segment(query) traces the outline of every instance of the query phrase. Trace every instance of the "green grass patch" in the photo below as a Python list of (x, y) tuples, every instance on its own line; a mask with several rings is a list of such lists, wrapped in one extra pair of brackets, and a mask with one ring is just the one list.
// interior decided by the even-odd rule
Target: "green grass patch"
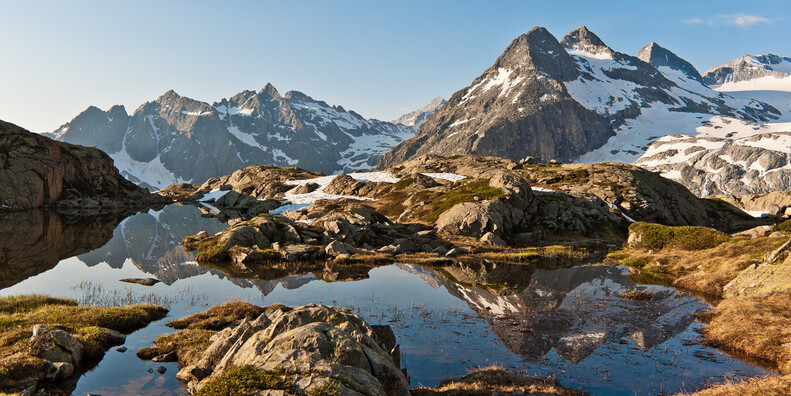
[(641, 290), (634, 290), (619, 295), (620, 297), (639, 301), (644, 301), (651, 300), (653, 296), (649, 293)]
[(505, 195), (500, 188), (492, 187), (488, 185), (488, 180), (482, 179), (478, 179), (458, 187), (442, 194), (433, 201), (439, 203), (435, 209), (430, 213), (427, 219), (430, 222), (436, 222), (440, 215), (457, 204), (467, 202), (472, 202), (477, 200), (486, 200), (504, 198)]
[(220, 375), (208, 381), (197, 394), (201, 396), (223, 396), (227, 395), (250, 396), (261, 394), (261, 391), (268, 390), (280, 390), (289, 391), (296, 385), (287, 379), (283, 373), (277, 372), (260, 370), (250, 365), (249, 365), (229, 369)]
[(167, 326), (178, 329), (196, 329), (219, 330), (236, 321), (246, 318), (253, 320), (266, 311), (266, 308), (257, 306), (243, 301), (231, 301), (211, 308), (204, 312), (191, 315), (187, 317), (175, 320), (169, 323)]
[(635, 247), (644, 249), (659, 250), (666, 248), (673, 248), (690, 251), (707, 249), (715, 247), (730, 240), (730, 237), (724, 233), (710, 228), (691, 226), (681, 226), (675, 227), (649, 223), (638, 222), (632, 224), (629, 228), (630, 233), (635, 233), (641, 236), (640, 240)]
[(783, 222), (774, 226), (772, 230), (774, 232), (780, 232), (791, 233), (791, 220), (787, 220)]
[(415, 179), (412, 176), (408, 176), (401, 179), (393, 185), (397, 189), (403, 189), (415, 183)]

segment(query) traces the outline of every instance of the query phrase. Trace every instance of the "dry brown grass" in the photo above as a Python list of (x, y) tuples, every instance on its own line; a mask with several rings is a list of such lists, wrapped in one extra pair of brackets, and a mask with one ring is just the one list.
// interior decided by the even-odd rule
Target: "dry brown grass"
[(778, 293), (767, 297), (748, 297), (742, 296), (730, 298), (721, 302), (712, 313), (708, 314), (710, 322), (703, 330), (707, 343), (775, 364), (782, 373), (791, 374), (791, 308), (791, 293)]
[(266, 311), (266, 308), (257, 306), (247, 302), (235, 300), (211, 308), (204, 312), (191, 315), (187, 317), (175, 320), (167, 324), (170, 327), (177, 329), (194, 329), (219, 330), (234, 322), (247, 318), (252, 320), (256, 318)]
[(158, 337), (154, 342), (154, 346), (141, 349), (136, 353), (140, 359), (149, 360), (155, 357), (175, 351), (177, 355), (179, 364), (182, 367), (195, 363), (201, 357), (203, 353), (211, 344), (209, 340), (211, 336), (215, 334), (215, 331), (199, 329), (190, 329)]
[(498, 367), (487, 367), (473, 370), (463, 377), (457, 380), (445, 380), (436, 388), (416, 388), (409, 391), (414, 396), (447, 395), (481, 395), (504, 394), (537, 395), (550, 395), (579, 396), (587, 394), (580, 391), (564, 388), (550, 381), (531, 377), (508, 371)]
[(692, 251), (671, 248), (667, 248), (654, 252), (646, 250), (628, 250), (612, 253), (609, 257), (623, 264), (649, 273), (660, 280), (664, 279), (673, 286), (717, 297), (721, 295), (723, 287), (747, 267), (761, 261), (765, 254), (777, 248), (788, 240), (784, 237), (755, 239), (735, 238), (714, 248)]
[(782, 377), (768, 377), (752, 379), (744, 382), (722, 384), (691, 394), (694, 396), (778, 396), (791, 394), (791, 375), (787, 375)]
[(104, 353), (113, 343), (111, 337), (97, 326), (124, 332), (133, 331), (165, 316), (169, 312), (165, 308), (148, 304), (109, 308), (105, 307), (82, 307), (72, 300), (36, 295), (0, 297), (0, 392), (15, 392), (25, 388), (26, 381), (46, 367), (45, 360), (31, 356), (29, 341), (33, 325), (40, 324), (63, 330), (71, 334), (83, 344), (86, 363), (98, 361)]

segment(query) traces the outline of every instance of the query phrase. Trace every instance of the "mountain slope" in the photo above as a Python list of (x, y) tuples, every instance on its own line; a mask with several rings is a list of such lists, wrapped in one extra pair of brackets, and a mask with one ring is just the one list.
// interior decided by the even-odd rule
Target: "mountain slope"
[(399, 124), (411, 126), (416, 130), (425, 122), (425, 120), (447, 101), (441, 97), (436, 97), (425, 106), (421, 108), (403, 115), (390, 122), (394, 124)]
[(469, 86), (457, 92), (421, 126), (415, 136), (401, 143), (383, 157), (377, 168), (384, 169), (421, 154), (453, 155), (458, 154), (489, 155), (517, 159), (530, 155), (541, 161), (551, 160), (592, 162), (601, 161), (633, 162), (659, 137), (674, 133), (694, 134), (696, 128), (713, 116), (726, 116), (760, 122), (776, 119), (781, 113), (772, 106), (753, 100), (736, 98), (712, 90), (700, 82), (700, 75), (689, 63), (653, 43), (642, 50), (642, 59), (614, 51), (585, 27), (574, 29), (560, 43), (544, 28), (538, 27), (514, 40), (497, 61)]
[(774, 54), (758, 55), (752, 55), (748, 54), (729, 62), (713, 67), (706, 72), (703, 77), (706, 84), (724, 91), (769, 90), (791, 91), (791, 57), (782, 57)]
[(183, 97), (170, 90), (155, 100), (144, 104), (129, 115), (121, 105), (105, 111), (91, 107), (52, 133), (58, 140), (85, 145), (94, 145), (108, 153), (124, 176), (141, 185), (152, 188), (161, 188), (176, 182), (201, 183), (211, 177), (223, 175), (252, 164), (274, 164), (284, 166), (296, 166), (326, 173), (372, 168), (380, 156), (396, 144), (412, 135), (414, 131), (412, 127), (365, 118), (340, 106), (332, 106), (294, 90), (282, 95), (270, 83), (259, 91), (243, 91), (229, 98), (210, 104)]

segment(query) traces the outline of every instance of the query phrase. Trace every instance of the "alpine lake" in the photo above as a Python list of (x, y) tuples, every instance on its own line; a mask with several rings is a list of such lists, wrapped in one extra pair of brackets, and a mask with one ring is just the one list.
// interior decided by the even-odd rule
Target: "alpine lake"
[[(471, 368), (495, 365), (536, 376), (556, 379), (562, 385), (598, 395), (654, 395), (696, 390), (718, 383), (772, 374), (767, 370), (703, 344), (695, 313), (709, 309), (707, 302), (669, 287), (636, 284), (629, 277), (629, 268), (594, 264), (542, 270), (541, 264), (428, 267), (405, 263), (356, 270), (327, 268), (321, 273), (272, 274), (271, 280), (231, 278), (218, 269), (197, 264), (194, 253), (186, 252), (181, 245), (182, 238), (203, 231), (214, 234), (227, 226), (196, 206), (170, 205), (159, 211), (142, 212), (124, 219), (92, 218), (72, 219), (47, 211), (5, 213), (0, 218), (0, 295), (41, 294), (72, 298), (85, 305), (114, 306), (142, 302), (157, 303), (170, 309), (167, 317), (129, 335), (123, 348), (110, 349), (99, 364), (81, 376), (72, 394), (120, 395), (125, 394), (170, 395), (187, 393), (176, 377), (177, 363), (155, 363), (138, 359), (134, 352), (151, 345), (157, 336), (175, 331), (164, 324), (230, 300), (245, 300), (257, 305), (281, 304), (296, 306), (314, 303), (349, 307), (371, 324), (389, 324), (396, 334), (412, 386), (436, 386), (442, 379), (464, 375)], [(653, 295), (651, 300), (639, 301), (619, 297), (623, 292), (640, 289)], [(162, 281), (152, 286), (124, 283), (121, 278), (152, 278)]]

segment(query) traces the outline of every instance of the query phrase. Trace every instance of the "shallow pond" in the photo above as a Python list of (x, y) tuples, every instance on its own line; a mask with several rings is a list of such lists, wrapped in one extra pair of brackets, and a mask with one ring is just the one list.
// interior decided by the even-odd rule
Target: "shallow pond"
[[(164, 326), (166, 322), (232, 299), (243, 299), (259, 305), (281, 303), (292, 306), (319, 303), (351, 307), (371, 324), (391, 324), (396, 334), (413, 386), (438, 384), (444, 378), (461, 375), (471, 368), (494, 364), (544, 377), (554, 377), (564, 385), (603, 395), (656, 394), (698, 389), (719, 382), (769, 374), (768, 371), (733, 358), (717, 350), (700, 344), (700, 325), (691, 315), (708, 307), (703, 301), (666, 287), (634, 285), (625, 267), (589, 266), (559, 269), (545, 269), (508, 265), (482, 265), (427, 268), (412, 264), (397, 264), (371, 269), (327, 269), (321, 273), (297, 273), (265, 281), (230, 278), (218, 270), (198, 265), (180, 245), (182, 238), (202, 230), (214, 234), (226, 225), (206, 217), (196, 207), (172, 205), (161, 211), (137, 214), (118, 223), (110, 218), (72, 221), (47, 212), (16, 213), (0, 219), (0, 295), (39, 293), (74, 298), (85, 304), (111, 305), (138, 302), (154, 302), (169, 307), (169, 316), (127, 337), (125, 354), (112, 348), (98, 365), (80, 379), (73, 394), (143, 394), (156, 395), (185, 394), (182, 384), (176, 380), (177, 365), (140, 361), (134, 352), (151, 344), (158, 335), (174, 331)], [(618, 297), (623, 291), (642, 289), (653, 295), (650, 301), (635, 301)], [(163, 281), (151, 287), (119, 282), (128, 277), (154, 277)], [(168, 369), (163, 375), (154, 370), (161, 365)]]

